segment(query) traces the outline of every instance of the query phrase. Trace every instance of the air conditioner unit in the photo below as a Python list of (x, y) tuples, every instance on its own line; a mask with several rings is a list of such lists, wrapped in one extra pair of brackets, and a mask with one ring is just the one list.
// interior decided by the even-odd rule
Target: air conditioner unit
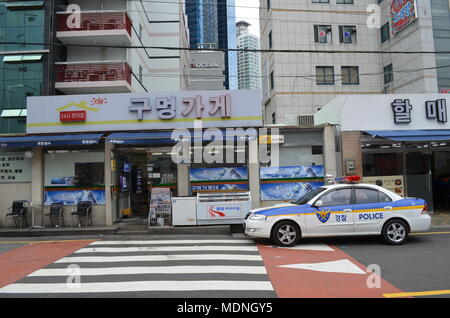
[(302, 115), (298, 116), (298, 125), (301, 126), (307, 127), (314, 126), (314, 115), (312, 114), (308, 114), (310, 115)]

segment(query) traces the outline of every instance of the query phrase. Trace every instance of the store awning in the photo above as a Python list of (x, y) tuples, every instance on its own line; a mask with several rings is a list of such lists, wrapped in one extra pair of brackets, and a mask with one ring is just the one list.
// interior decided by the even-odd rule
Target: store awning
[(366, 131), (364, 132), (371, 135), (374, 137), (379, 137), (395, 141), (408, 141), (412, 142), (429, 141), (437, 141), (450, 140), (450, 130), (390, 130), (388, 131)]
[(34, 136), (3, 137), (0, 137), (0, 148), (21, 148), (25, 147), (50, 146), (62, 146), (85, 145), (91, 145), (98, 144), (103, 134), (88, 134), (72, 135), (66, 134), (64, 135)]
[(204, 131), (203, 134), (195, 132), (196, 133), (191, 132), (187, 134), (182, 133), (178, 134), (176, 133), (172, 135), (172, 131), (150, 132), (122, 132), (112, 133), (106, 138), (106, 142), (117, 144), (135, 145), (140, 144), (173, 144), (180, 141), (190, 139), (186, 141), (195, 141), (202, 140), (206, 142), (213, 140), (211, 139), (224, 140), (247, 140), (257, 138), (257, 132), (255, 128), (250, 130), (245, 130), (241, 131), (237, 130), (232, 133), (227, 134), (226, 130), (222, 132), (221, 136), (213, 135), (214, 131)]

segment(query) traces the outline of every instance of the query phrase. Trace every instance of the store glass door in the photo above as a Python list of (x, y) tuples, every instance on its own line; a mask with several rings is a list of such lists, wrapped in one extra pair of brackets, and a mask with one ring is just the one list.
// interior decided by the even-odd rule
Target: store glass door
[(427, 152), (406, 152), (406, 168), (407, 190), (407, 197), (416, 197), (424, 199), (427, 203), (430, 210), (433, 211), (433, 155), (431, 151)]

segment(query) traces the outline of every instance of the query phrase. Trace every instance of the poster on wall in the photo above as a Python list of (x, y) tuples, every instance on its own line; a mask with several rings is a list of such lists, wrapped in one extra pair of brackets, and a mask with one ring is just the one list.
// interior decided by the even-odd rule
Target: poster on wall
[(193, 193), (198, 192), (205, 192), (248, 191), (249, 188), (248, 183), (248, 171), (246, 167), (217, 167), (213, 168), (191, 168), (190, 173), (191, 189)]
[(0, 156), (0, 183), (15, 182), (31, 182), (31, 159), (26, 157), (23, 153), (2, 153)]
[(105, 195), (105, 189), (97, 190), (99, 189), (85, 190), (64, 190), (45, 190), (44, 205), (50, 205), (53, 203), (61, 203), (65, 205), (75, 205), (81, 201), (90, 201), (94, 205), (102, 205), (106, 204)]
[(261, 200), (285, 201), (290, 200), (296, 200), (305, 195), (312, 190), (324, 185), (324, 166), (313, 166), (297, 166), (275, 167), (260, 167), (261, 191)]
[(393, 176), (382, 176), (368, 177), (364, 177), (363, 176), (362, 183), (374, 184), (380, 186), (397, 194), (401, 196), (405, 196), (404, 189), (404, 177), (401, 175), (397, 175)]

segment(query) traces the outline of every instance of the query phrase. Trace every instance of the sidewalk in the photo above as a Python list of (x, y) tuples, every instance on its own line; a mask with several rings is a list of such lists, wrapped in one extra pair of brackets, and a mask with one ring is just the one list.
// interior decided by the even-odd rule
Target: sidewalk
[[(54, 227), (48, 227), (36, 229), (19, 229), (12, 227), (0, 229), (0, 237), (28, 237), (51, 236), (67, 236), (90, 235), (153, 235), (200, 234), (232, 234), (241, 233), (243, 229), (238, 226), (206, 226), (172, 227), (162, 227), (148, 228), (145, 224), (128, 226), (119, 223), (113, 226), (106, 227), (62, 227), (58, 228)], [(450, 212), (437, 212), (432, 215), (432, 228), (446, 227), (450, 227)]]
[(450, 212), (436, 212), (432, 214), (432, 227), (442, 227), (449, 226), (450, 228)]

